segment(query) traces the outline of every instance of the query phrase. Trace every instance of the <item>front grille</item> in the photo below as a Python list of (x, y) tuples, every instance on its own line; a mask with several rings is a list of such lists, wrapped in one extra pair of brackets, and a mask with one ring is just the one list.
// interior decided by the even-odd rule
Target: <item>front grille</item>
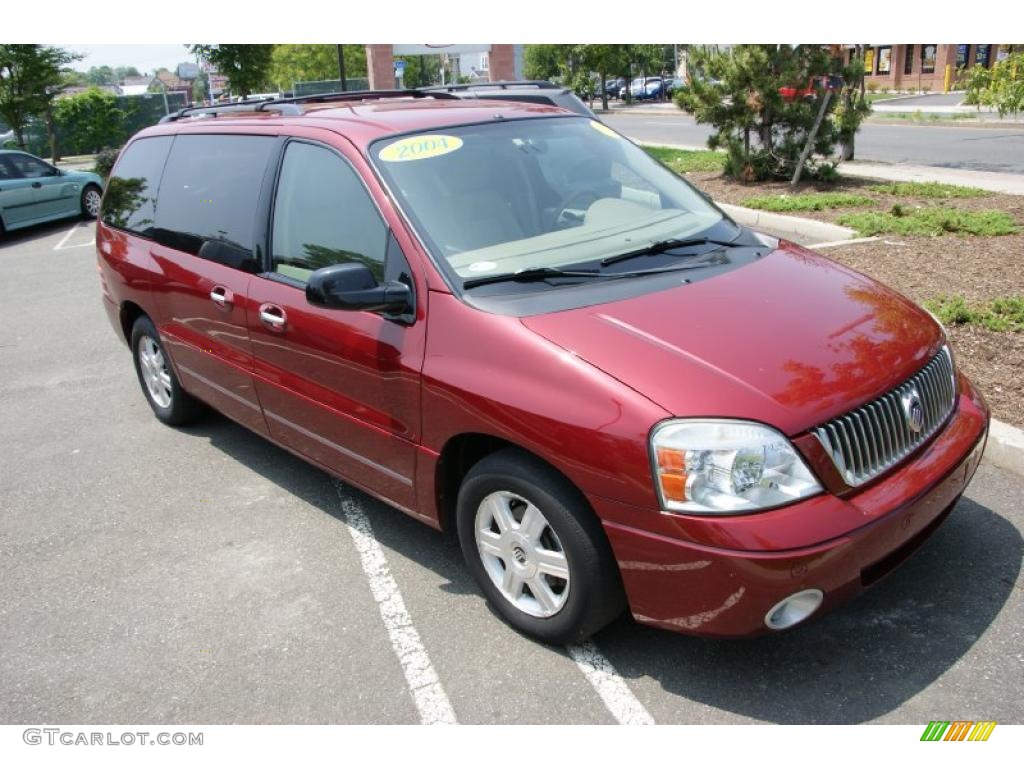
[[(949, 348), (945, 346), (924, 368), (900, 386), (877, 399), (830, 421), (812, 430), (832, 459), (844, 480), (851, 486), (859, 486), (878, 476), (897, 463), (923, 443), (941, 427), (953, 410), (956, 397), (954, 369)], [(914, 400), (920, 403), (920, 410), (914, 408)], [(913, 429), (919, 423), (920, 429)]]

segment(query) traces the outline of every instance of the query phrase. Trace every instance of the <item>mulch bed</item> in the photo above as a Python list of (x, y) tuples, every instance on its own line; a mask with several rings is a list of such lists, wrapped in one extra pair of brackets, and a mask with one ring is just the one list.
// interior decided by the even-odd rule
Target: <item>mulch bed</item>
[[(1024, 294), (1024, 233), (997, 237), (946, 235), (939, 237), (882, 235), (878, 241), (825, 249), (822, 254), (887, 284), (920, 304), (937, 296), (963, 295), (969, 303)], [(996, 418), (1024, 427), (1024, 333), (990, 331), (980, 327), (964, 325), (946, 329), (959, 366), (983, 392)], [(888, 210), (895, 202), (905, 207), (942, 204), (962, 209), (990, 209), (1008, 211), (1024, 231), (1024, 197), (994, 193), (980, 197), (941, 200), (900, 197), (871, 192), (867, 188), (880, 182), (858, 179), (843, 179), (834, 185), (803, 184), (794, 191), (784, 182), (745, 185), (726, 178), (717, 173), (689, 173), (686, 177), (717, 200), (740, 205), (748, 198), (761, 195), (838, 191), (861, 193), (878, 200), (874, 208), (848, 208), (785, 214), (833, 222), (849, 210)]]

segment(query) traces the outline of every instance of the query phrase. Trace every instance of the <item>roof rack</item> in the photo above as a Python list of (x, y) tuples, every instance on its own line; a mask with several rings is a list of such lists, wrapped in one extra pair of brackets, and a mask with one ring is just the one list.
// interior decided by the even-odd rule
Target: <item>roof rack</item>
[(173, 122), (185, 117), (216, 116), (226, 113), (237, 112), (254, 112), (275, 111), (280, 114), (293, 116), (303, 114), (298, 104), (397, 98), (430, 98), (453, 99), (458, 98), (442, 91), (434, 92), (412, 89), (379, 89), (336, 92), (275, 99), (254, 99), (228, 103), (185, 108), (161, 118), (160, 123)]
[(419, 90), (429, 93), (438, 93), (492, 88), (501, 89), (518, 88), (557, 89), (565, 89), (566, 86), (559, 85), (546, 80), (521, 80), (517, 81), (495, 81), (436, 86), (426, 86)]

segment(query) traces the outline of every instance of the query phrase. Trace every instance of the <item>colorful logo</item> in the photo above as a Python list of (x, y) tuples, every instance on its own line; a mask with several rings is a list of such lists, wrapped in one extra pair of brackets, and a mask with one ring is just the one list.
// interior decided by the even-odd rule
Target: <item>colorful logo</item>
[(922, 741), (987, 741), (997, 724), (996, 721), (931, 721), (926, 728), (920, 739)]

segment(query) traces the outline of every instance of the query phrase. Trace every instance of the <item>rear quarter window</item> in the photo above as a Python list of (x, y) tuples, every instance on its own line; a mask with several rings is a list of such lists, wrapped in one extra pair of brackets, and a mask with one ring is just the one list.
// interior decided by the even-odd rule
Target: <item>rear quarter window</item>
[(276, 138), (271, 136), (211, 135), (180, 135), (175, 138), (161, 182), (157, 210), (157, 240), (167, 246), (197, 256), (206, 243), (216, 243), (218, 255), (227, 250), (235, 251), (241, 259), (252, 256), (256, 209), (267, 164), (274, 149)]
[(122, 154), (108, 182), (101, 209), (102, 222), (107, 225), (151, 238), (155, 227), (155, 204), (161, 176), (174, 136), (162, 136), (135, 140)]

